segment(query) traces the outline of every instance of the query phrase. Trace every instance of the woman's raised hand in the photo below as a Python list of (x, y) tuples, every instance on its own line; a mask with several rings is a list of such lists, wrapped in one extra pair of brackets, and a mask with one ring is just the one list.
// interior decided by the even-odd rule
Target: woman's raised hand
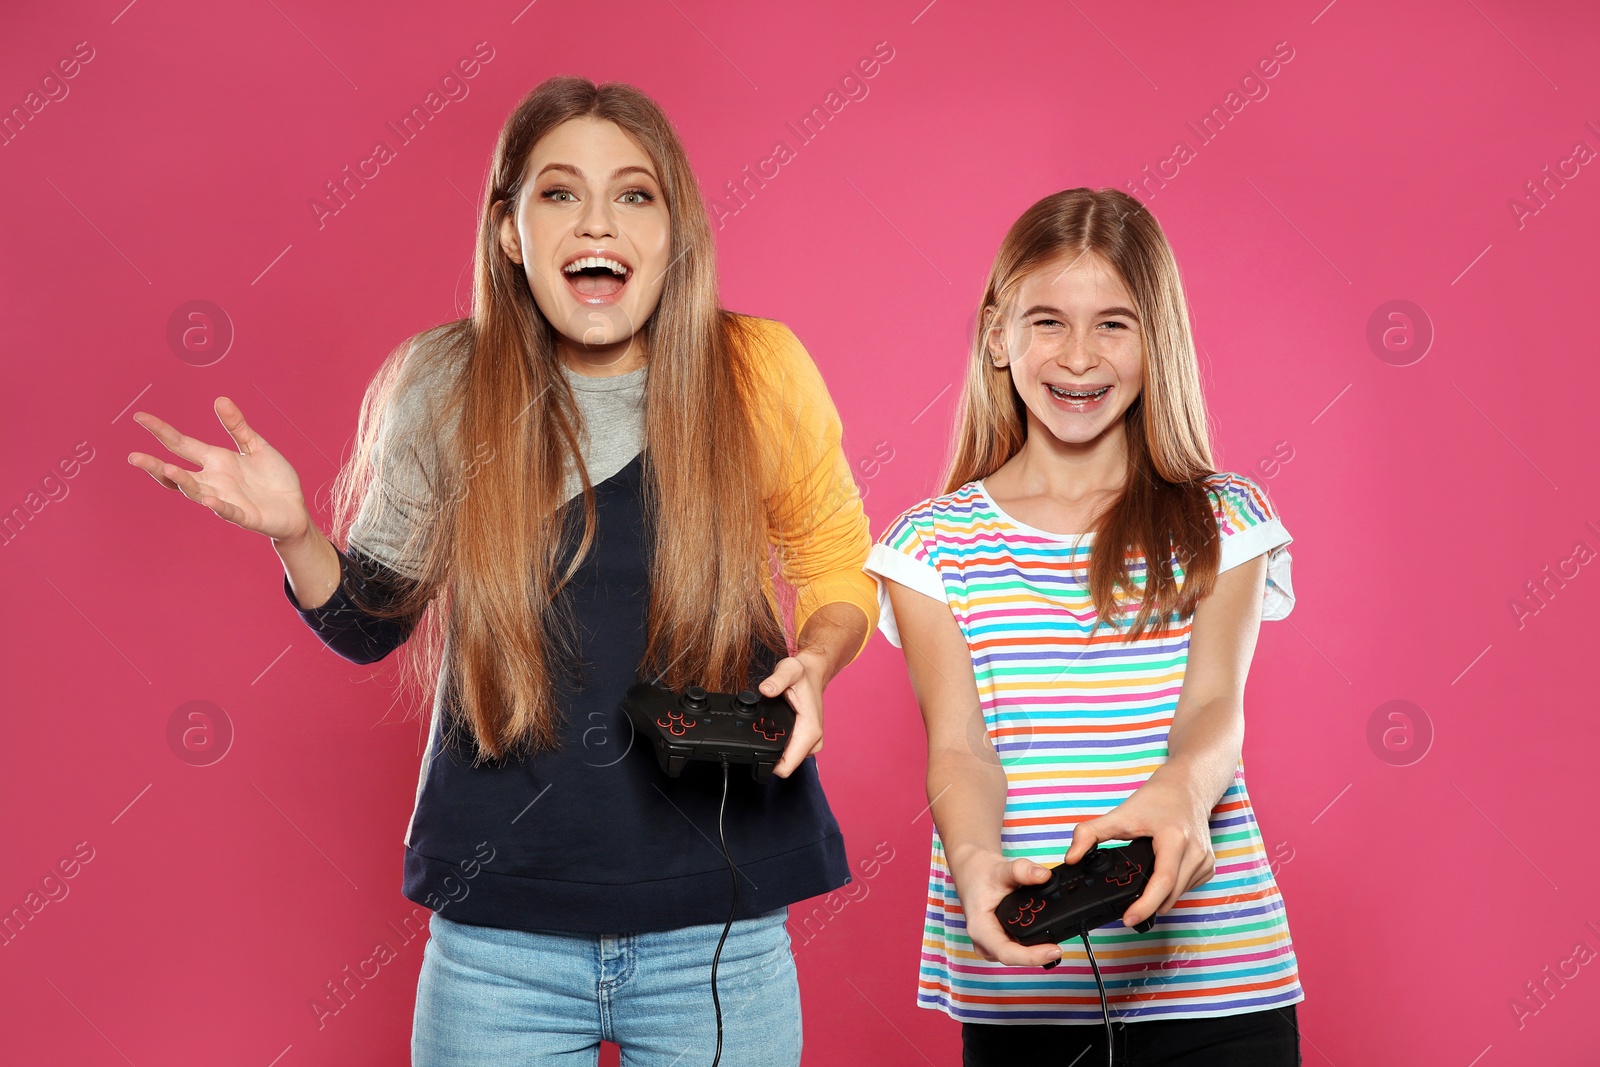
[(239, 450), (213, 446), (183, 434), (161, 419), (140, 410), (132, 416), (175, 455), (201, 467), (196, 472), (141, 452), (129, 453), (128, 462), (146, 471), (163, 487), (178, 491), (235, 525), (280, 540), (292, 540), (306, 534), (312, 524), (297, 474), (285, 458), (249, 427), (240, 409), (227, 397), (218, 397), (213, 408)]

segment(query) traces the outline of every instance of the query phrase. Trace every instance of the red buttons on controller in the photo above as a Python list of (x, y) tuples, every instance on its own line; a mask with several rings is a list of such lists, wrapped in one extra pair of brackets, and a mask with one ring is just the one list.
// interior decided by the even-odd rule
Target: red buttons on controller
[(779, 723), (767, 716), (763, 717), (753, 724), (753, 729), (768, 741), (774, 741), (784, 736), (787, 732)]
[(677, 709), (669, 711), (666, 719), (656, 719), (657, 724), (666, 729), (675, 736), (683, 736), (688, 730), (696, 725), (696, 720), (685, 718), (683, 712)]
[(1038, 912), (1044, 908), (1046, 902), (1033, 898), (1029, 898), (1020, 904), (1016, 915), (1006, 921), (1011, 925), (1030, 926)]

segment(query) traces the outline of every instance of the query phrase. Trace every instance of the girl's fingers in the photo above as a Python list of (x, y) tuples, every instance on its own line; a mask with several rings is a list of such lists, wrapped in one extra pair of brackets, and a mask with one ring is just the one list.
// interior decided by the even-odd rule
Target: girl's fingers
[(1116, 835), (1103, 825), (1099, 819), (1077, 823), (1065, 859), (1067, 863), (1075, 863), (1094, 845), (1103, 840), (1115, 839)]
[(1175, 828), (1165, 833), (1156, 833), (1152, 842), (1156, 857), (1155, 869), (1145, 890), (1124, 915), (1133, 917), (1132, 925), (1158, 913), (1165, 913), (1189, 887), (1189, 879), (1200, 862), (1195, 850), (1203, 846), (1191, 841), (1179, 830)]
[(1160, 913), (1165, 914), (1173, 908), (1181, 896), (1210, 879), (1215, 872), (1215, 863), (1214, 854), (1208, 849), (1197, 851), (1186, 875), (1178, 881), (1178, 886), (1162, 908)]
[(1192, 849), (1187, 851), (1172, 889), (1153, 914), (1166, 914), (1174, 907), (1178, 899), (1191, 888), (1196, 873), (1200, 866), (1199, 857), (1194, 855)]
[[(998, 920), (990, 913), (979, 922), (973, 923), (969, 915), (969, 930), (975, 947), (986, 953), (988, 959), (1012, 966), (1042, 966), (1054, 959), (1059, 959), (1062, 953), (1059, 944), (1024, 945), (1009, 938), (1000, 927)], [(982, 942), (988, 942), (997, 947), (992, 951), (983, 948)]]
[[(1051, 871), (1042, 865), (1026, 859), (1019, 858), (1012, 861), (1009, 871), (1011, 880), (1018, 885), (1038, 884), (1048, 880)], [(1004, 892), (1010, 892), (1009, 888)]]

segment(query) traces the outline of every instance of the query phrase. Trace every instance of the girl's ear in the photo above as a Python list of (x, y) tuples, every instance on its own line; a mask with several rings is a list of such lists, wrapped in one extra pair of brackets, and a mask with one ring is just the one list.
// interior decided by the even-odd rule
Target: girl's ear
[[(500, 245), (507, 256), (519, 265), (523, 263), (520, 247), (520, 237), (517, 231), (515, 221), (515, 212), (508, 203), (500, 219), (499, 236)], [(502, 201), (498, 203), (506, 204), (508, 202)]]
[(985, 351), (992, 367), (1002, 368), (1008, 365), (1009, 357), (1004, 345), (1004, 331), (1000, 323), (996, 308), (992, 305), (984, 308), (981, 314), (981, 329), (983, 333)]

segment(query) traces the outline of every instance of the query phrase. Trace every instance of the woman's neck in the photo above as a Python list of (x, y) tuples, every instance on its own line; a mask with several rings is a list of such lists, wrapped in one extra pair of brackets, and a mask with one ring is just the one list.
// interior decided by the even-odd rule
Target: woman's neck
[(635, 333), (624, 341), (609, 345), (584, 345), (571, 342), (565, 338), (558, 338), (557, 354), (564, 364), (577, 373), (589, 377), (601, 378), (622, 375), (646, 366), (645, 346), (639, 334)]

